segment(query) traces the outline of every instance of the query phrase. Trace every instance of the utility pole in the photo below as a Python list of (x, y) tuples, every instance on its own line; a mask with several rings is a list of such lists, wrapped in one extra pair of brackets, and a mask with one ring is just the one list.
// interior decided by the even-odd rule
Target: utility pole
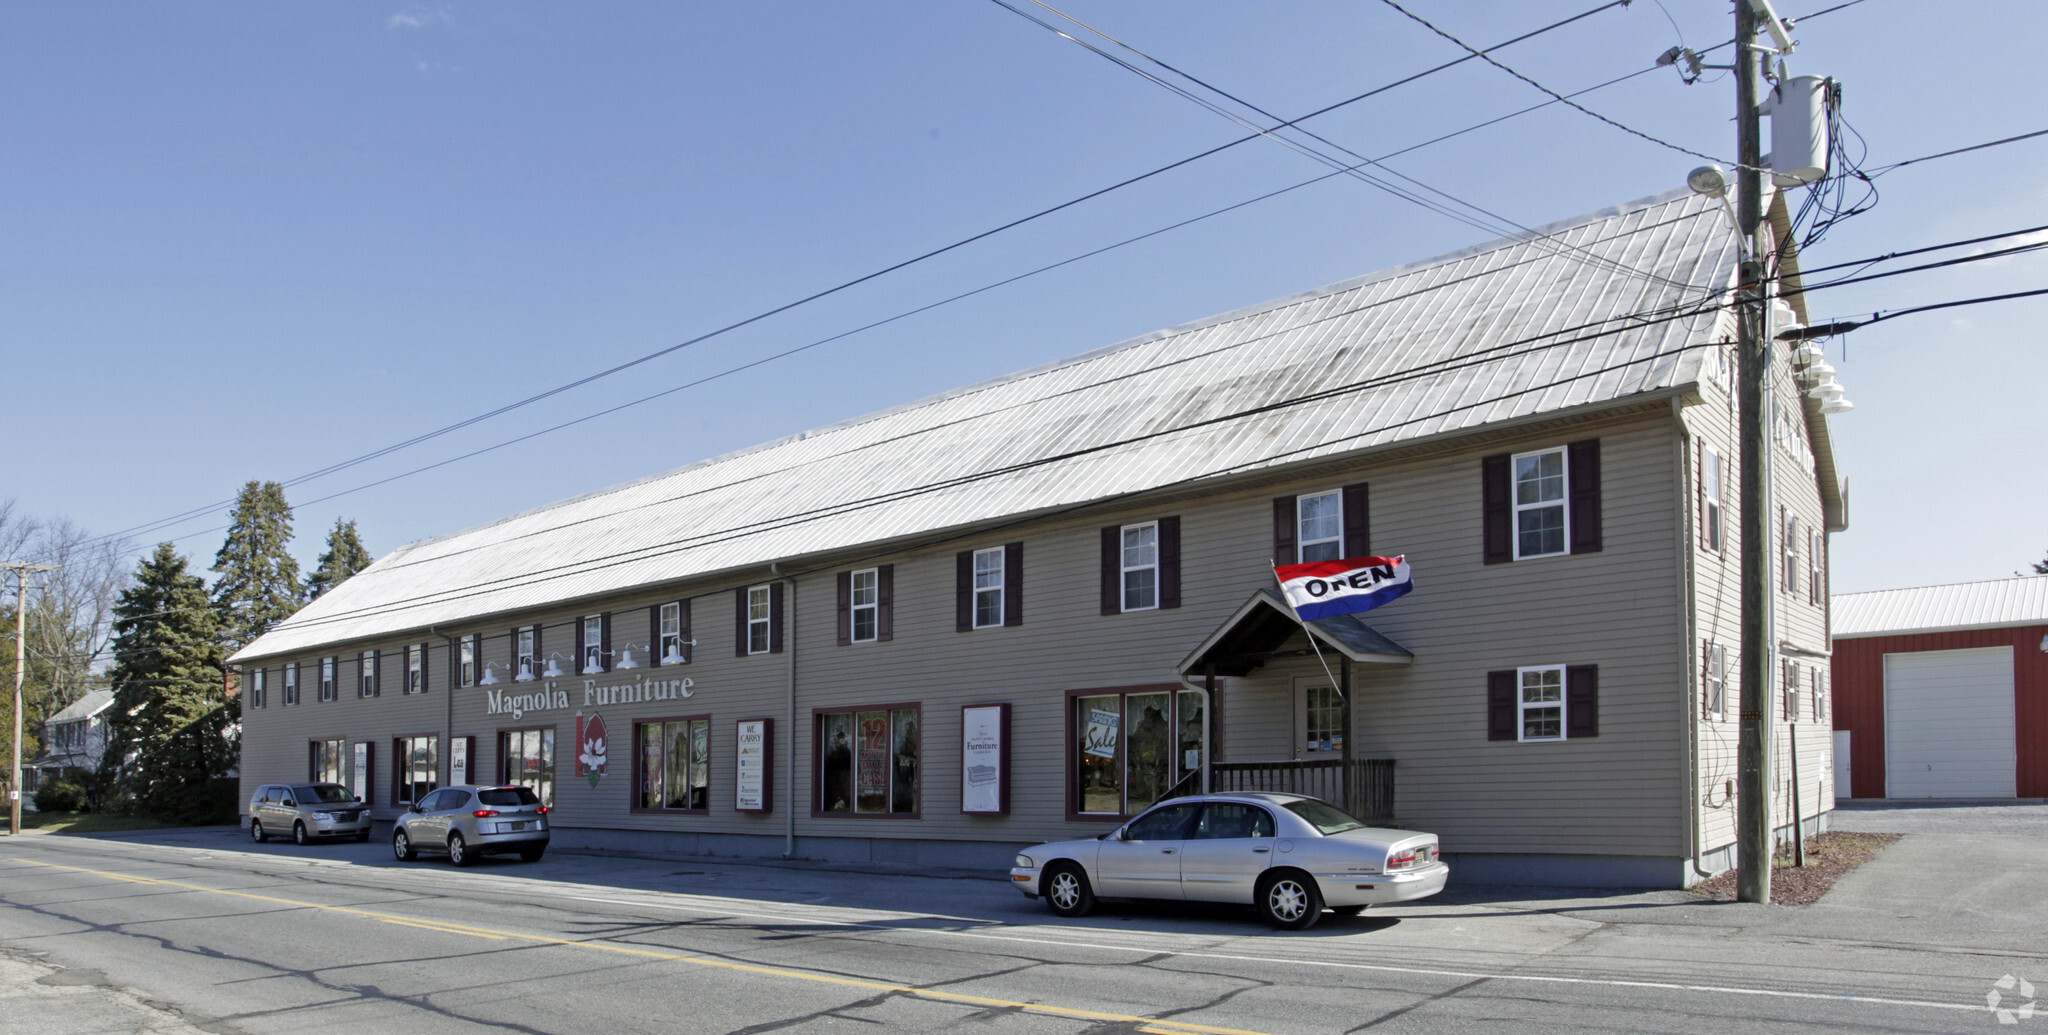
[(20, 835), (22, 773), (21, 748), (23, 733), (23, 689), (25, 676), (26, 576), (29, 572), (55, 571), (62, 566), (29, 564), (25, 562), (0, 562), (0, 568), (13, 570), (17, 576), (17, 603), (13, 715), (12, 763), (9, 787), (10, 835)]
[(1770, 340), (1763, 330), (1767, 270), (1758, 234), (1761, 220), (1761, 114), (1759, 108), (1759, 19), (1754, 0), (1737, 0), (1735, 25), (1738, 147), (1736, 181), (1736, 217), (1743, 253), (1736, 295), (1741, 514), (1741, 650), (1737, 792), (1737, 897), (1743, 902), (1769, 903), (1771, 896), (1772, 818), (1769, 756), (1772, 725), (1770, 604), (1773, 531), (1769, 511), (1769, 443), (1766, 436)]

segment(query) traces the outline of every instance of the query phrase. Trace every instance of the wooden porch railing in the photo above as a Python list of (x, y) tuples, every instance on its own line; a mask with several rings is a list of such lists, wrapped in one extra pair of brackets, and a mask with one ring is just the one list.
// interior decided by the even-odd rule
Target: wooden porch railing
[(1248, 762), (1211, 763), (1211, 792), (1260, 791), (1309, 795), (1343, 806), (1361, 819), (1384, 822), (1393, 820), (1395, 759), (1353, 759), (1354, 800), (1347, 799), (1342, 759), (1315, 759)]

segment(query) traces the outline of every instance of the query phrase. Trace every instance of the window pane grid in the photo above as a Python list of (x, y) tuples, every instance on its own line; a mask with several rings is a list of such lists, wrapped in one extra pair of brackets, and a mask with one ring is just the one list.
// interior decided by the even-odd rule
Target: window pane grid
[(1519, 698), (1521, 737), (1523, 741), (1564, 739), (1564, 701), (1563, 670), (1561, 666), (1521, 669), (1519, 678), (1520, 688)]
[(1342, 513), (1340, 493), (1333, 491), (1298, 497), (1297, 502), (1299, 549), (1300, 561), (1304, 563), (1340, 559), (1342, 555)]
[(1567, 484), (1564, 449), (1556, 449), (1514, 457), (1517, 558), (1566, 553), (1566, 504)]
[(771, 589), (767, 586), (751, 587), (748, 592), (748, 654), (768, 653), (771, 646), (770, 630), (772, 607)]
[(853, 572), (850, 577), (851, 617), (850, 639), (861, 643), (878, 639), (879, 585), (879, 569), (866, 569)]
[(1003, 624), (1004, 551), (1001, 547), (976, 551), (973, 558), (974, 624), (977, 628)]
[(1125, 612), (1157, 608), (1158, 527), (1156, 522), (1124, 527), (1122, 534), (1121, 560), (1123, 597), (1122, 608)]

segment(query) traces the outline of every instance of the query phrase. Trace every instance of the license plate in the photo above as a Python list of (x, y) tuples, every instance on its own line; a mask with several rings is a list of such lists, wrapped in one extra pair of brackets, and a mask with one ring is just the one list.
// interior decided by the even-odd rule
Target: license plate
[(501, 823), (500, 826), (502, 830), (511, 831), (519, 831), (529, 829), (530, 823), (526, 821), (517, 821), (519, 822)]

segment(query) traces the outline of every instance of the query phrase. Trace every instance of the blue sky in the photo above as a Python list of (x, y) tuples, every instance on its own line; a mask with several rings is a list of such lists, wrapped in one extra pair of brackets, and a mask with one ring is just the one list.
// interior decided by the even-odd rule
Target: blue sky
[[(886, 4), (16, 4), (0, 9), (0, 190), (8, 200), (0, 265), (0, 351), (20, 446), (0, 453), (0, 498), (110, 532), (228, 498), (245, 479), (291, 479), (653, 351), (1243, 135), (1236, 126), (984, 0)], [(406, 479), (313, 501), (589, 414), (1305, 180), (1323, 167), (1261, 140), (503, 416), (291, 489), (306, 564), (336, 516), (356, 518), (372, 552), (1169, 326), (1478, 242), (1493, 236), (1346, 178), (1330, 180), (708, 384)], [(1832, 423), (1852, 502), (1852, 530), (1835, 538), (1836, 591), (2003, 576), (2048, 552), (2048, 487), (2038, 475), (2048, 415), (2023, 399), (2048, 378), (2038, 332), (2048, 300), (2033, 299), (1881, 322), (1829, 347), (1856, 410)], [(1792, 72), (1837, 76), (1872, 166), (2047, 127), (2048, 73), (2034, 53), (2048, 26), (2038, 0), (1994, 0), (1942, 9), (1868, 0), (1801, 26)], [(1460, 54), (1383, 3), (1076, 3), (1061, 10), (1270, 111), (1297, 116)], [(1392, 160), (1394, 169), (1528, 226), (1673, 188), (1698, 161), (1556, 105)], [(1813, 265), (2048, 223), (2048, 137), (1887, 173), (1876, 209), (1842, 224), (1806, 257)], [(1639, 0), (1497, 53), (1502, 62), (1567, 93), (1641, 69), (1674, 42), (1705, 48), (1730, 35), (1726, 2)], [(1308, 123), (1334, 142), (1376, 156), (1546, 100), (1528, 85), (1474, 61)], [(1732, 154), (1733, 85), (1725, 78), (1686, 87), (1666, 68), (1581, 98), (1601, 113), (1697, 152)], [(2048, 259), (2027, 255), (1815, 294), (1815, 314), (1830, 316), (2048, 286)], [(1406, 5), (1478, 47), (1590, 9), (1592, 2), (1417, 2)], [(141, 538), (173, 538), (204, 567), (220, 541), (214, 513)]]

